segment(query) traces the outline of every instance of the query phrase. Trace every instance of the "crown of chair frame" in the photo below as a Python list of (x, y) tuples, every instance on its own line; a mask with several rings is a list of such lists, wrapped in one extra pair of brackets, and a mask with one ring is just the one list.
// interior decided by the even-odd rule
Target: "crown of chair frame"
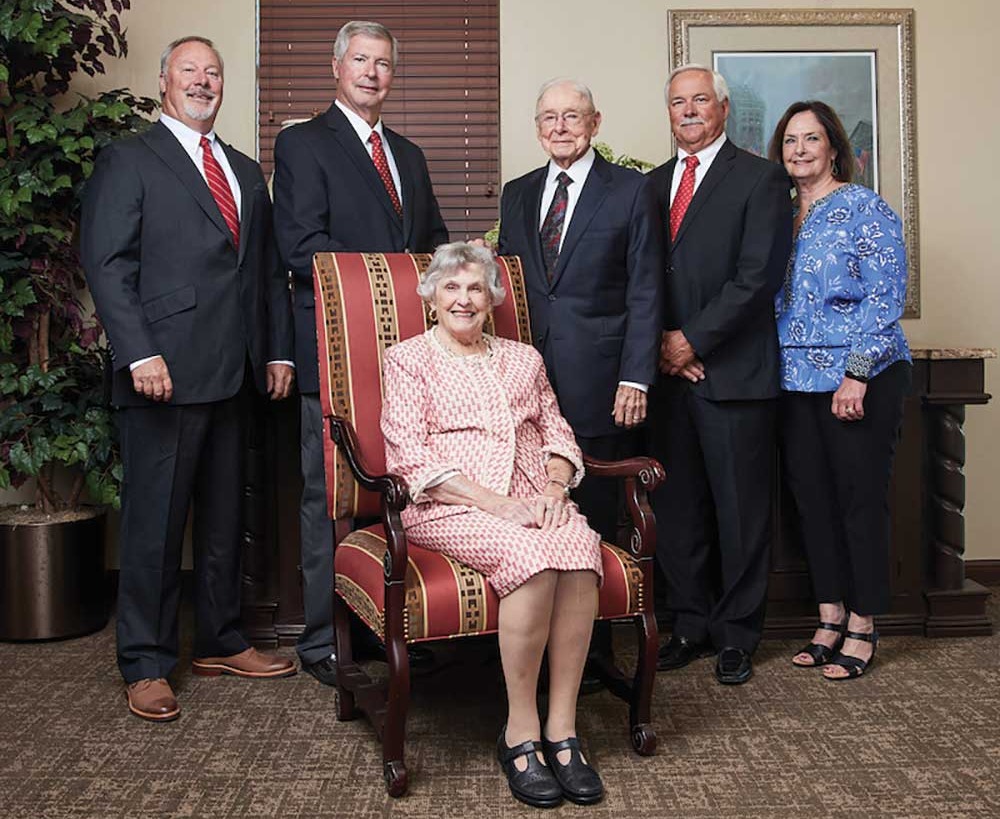
[[(409, 500), (404, 480), (386, 473), (380, 418), (382, 402), (382, 360), (386, 348), (430, 328), (430, 317), (415, 289), (431, 258), (429, 254), (326, 253), (313, 258), (321, 401), (327, 432), (324, 448), (328, 509), (340, 535), (335, 553), (335, 621), (338, 645), (338, 717), (352, 718), (356, 705), (368, 714), (382, 739), (385, 777), (389, 794), (400, 795), (407, 789), (403, 749), (410, 688), (406, 644), (495, 633), (499, 600), (481, 574), (441, 554), (407, 544), (399, 513)], [(629, 702), (633, 745), (640, 754), (652, 754), (656, 736), (648, 723), (658, 638), (652, 610), (652, 562), (656, 528), (645, 496), (663, 477), (662, 467), (650, 458), (636, 458), (610, 465), (586, 460), (588, 471), (623, 477), (626, 484), (626, 501), (634, 524), (626, 550), (603, 542), (602, 556), (605, 579), (599, 597), (599, 619), (633, 618), (639, 632), (639, 661), (631, 681), (611, 665), (603, 669), (609, 689)], [(497, 258), (507, 299), (495, 309), (487, 331), (530, 344), (531, 332), (520, 260), (516, 257)], [(348, 607), (386, 645), (389, 670), (388, 684), (380, 691), (352, 659), (347, 614)], [(377, 518), (379, 523), (348, 531), (353, 520)]]

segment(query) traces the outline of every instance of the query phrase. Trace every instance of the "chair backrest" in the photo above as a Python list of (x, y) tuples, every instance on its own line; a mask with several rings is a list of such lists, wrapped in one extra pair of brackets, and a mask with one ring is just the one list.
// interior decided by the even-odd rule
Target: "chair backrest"
[[(425, 331), (432, 323), (424, 303), (415, 290), (431, 259), (431, 254), (319, 253), (313, 261), (321, 403), (324, 416), (336, 415), (351, 422), (357, 434), (363, 462), (374, 475), (385, 472), (384, 444), (380, 429), (382, 398), (382, 357), (389, 346)], [(326, 422), (324, 446), (328, 508), (331, 518), (374, 516), (380, 513), (379, 496), (359, 488), (339, 451), (331, 440)], [(518, 257), (498, 257), (502, 283), (508, 296), (494, 311), (492, 324), (486, 331), (531, 344), (531, 331), (521, 264)]]

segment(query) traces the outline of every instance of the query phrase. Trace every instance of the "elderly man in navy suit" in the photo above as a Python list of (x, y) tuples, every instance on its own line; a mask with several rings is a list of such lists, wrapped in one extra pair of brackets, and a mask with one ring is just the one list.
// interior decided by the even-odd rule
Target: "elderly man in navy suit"
[[(647, 179), (637, 172), (606, 162), (590, 145), (602, 122), (589, 89), (575, 80), (557, 79), (542, 86), (535, 107), (536, 134), (550, 160), (543, 166), (505, 185), (502, 196), (498, 252), (522, 257), (534, 343), (543, 356), (550, 381), (582, 451), (589, 456), (610, 461), (636, 453), (636, 429), (647, 417), (647, 389), (655, 381), (660, 340), (663, 252), (655, 201)], [(574, 495), (583, 513), (605, 540), (616, 541), (618, 489), (612, 479), (587, 477)], [(596, 643), (609, 643), (606, 629), (596, 634)]]
[(223, 93), (223, 61), (209, 39), (188, 36), (170, 44), (162, 55), (160, 80), (163, 114), (144, 134), (111, 144), (101, 152), (84, 195), (80, 250), (87, 280), (113, 350), (113, 397), (118, 413), (124, 473), (120, 538), (119, 600), (117, 618), (118, 660), (132, 714), (155, 722), (175, 719), (181, 712), (167, 679), (177, 663), (181, 552), (188, 507), (194, 499), (193, 537), (196, 587), (195, 673), (211, 676), (227, 673), (250, 678), (275, 677), (295, 673), (294, 663), (255, 651), (239, 632), (242, 424), (247, 390), (254, 387), (277, 400), (288, 395), (293, 380), (291, 315), (287, 279), (273, 241), (271, 206), (261, 169), (253, 160), (220, 141), (213, 129)]
[(275, 228), (280, 251), (294, 275), (295, 356), (301, 399), (301, 461), (304, 486), (300, 510), (305, 628), (296, 646), (304, 669), (326, 685), (337, 683), (332, 614), (333, 534), (327, 511), (323, 457), (323, 427), (320, 407), (312, 271), (313, 255), (320, 252), (430, 252), (449, 239), (433, 190), (421, 148), (382, 124), (381, 109), (392, 85), (398, 57), (398, 43), (389, 30), (377, 22), (350, 21), (341, 28), (335, 40), (332, 67), (338, 85), (334, 102), (322, 116), (282, 130), (275, 143)]

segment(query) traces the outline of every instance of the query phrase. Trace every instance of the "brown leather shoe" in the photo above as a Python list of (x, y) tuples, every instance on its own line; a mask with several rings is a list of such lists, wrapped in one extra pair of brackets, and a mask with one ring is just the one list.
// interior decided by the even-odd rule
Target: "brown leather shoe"
[(195, 675), (216, 677), (224, 673), (249, 678), (268, 678), (289, 676), (295, 674), (297, 669), (293, 661), (258, 651), (251, 647), (242, 652), (228, 657), (218, 657), (196, 658), (192, 660), (192, 670)]
[(180, 709), (169, 683), (163, 678), (152, 679), (146, 678), (126, 686), (126, 694), (129, 710), (138, 717), (152, 721), (161, 722), (175, 720), (180, 714)]

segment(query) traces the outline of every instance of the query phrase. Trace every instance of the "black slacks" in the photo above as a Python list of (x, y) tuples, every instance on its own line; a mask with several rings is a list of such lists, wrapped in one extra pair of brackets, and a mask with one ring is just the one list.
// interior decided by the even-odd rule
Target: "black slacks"
[(242, 393), (225, 401), (197, 405), (132, 407), (119, 409), (118, 420), (124, 471), (120, 536), (120, 568), (117, 621), (118, 664), (126, 682), (169, 676), (178, 661), (178, 617), (183, 536), (190, 504), (194, 502), (193, 532), (196, 614), (195, 656), (227, 656), (241, 652), (249, 646), (237, 628), (240, 615), (240, 514), (243, 477), (243, 434), (246, 397)]
[(903, 402), (910, 385), (911, 365), (903, 360), (892, 365), (869, 382), (863, 404), (865, 418), (855, 421), (839, 421), (831, 412), (832, 393), (783, 392), (781, 399), (780, 428), (783, 474), (798, 511), (815, 597), (820, 604), (844, 601), (850, 611), (866, 616), (887, 613), (890, 601), (888, 488), (902, 419)]
[(737, 647), (752, 653), (759, 642), (764, 620), (771, 539), (772, 493), (775, 463), (775, 400), (713, 401), (696, 396), (687, 381), (674, 377), (659, 380), (653, 398), (650, 434), (650, 454), (664, 465), (668, 479), (651, 496), (658, 532), (657, 557), (666, 579), (668, 608), (675, 614), (673, 634), (698, 642), (712, 642), (716, 648)]

